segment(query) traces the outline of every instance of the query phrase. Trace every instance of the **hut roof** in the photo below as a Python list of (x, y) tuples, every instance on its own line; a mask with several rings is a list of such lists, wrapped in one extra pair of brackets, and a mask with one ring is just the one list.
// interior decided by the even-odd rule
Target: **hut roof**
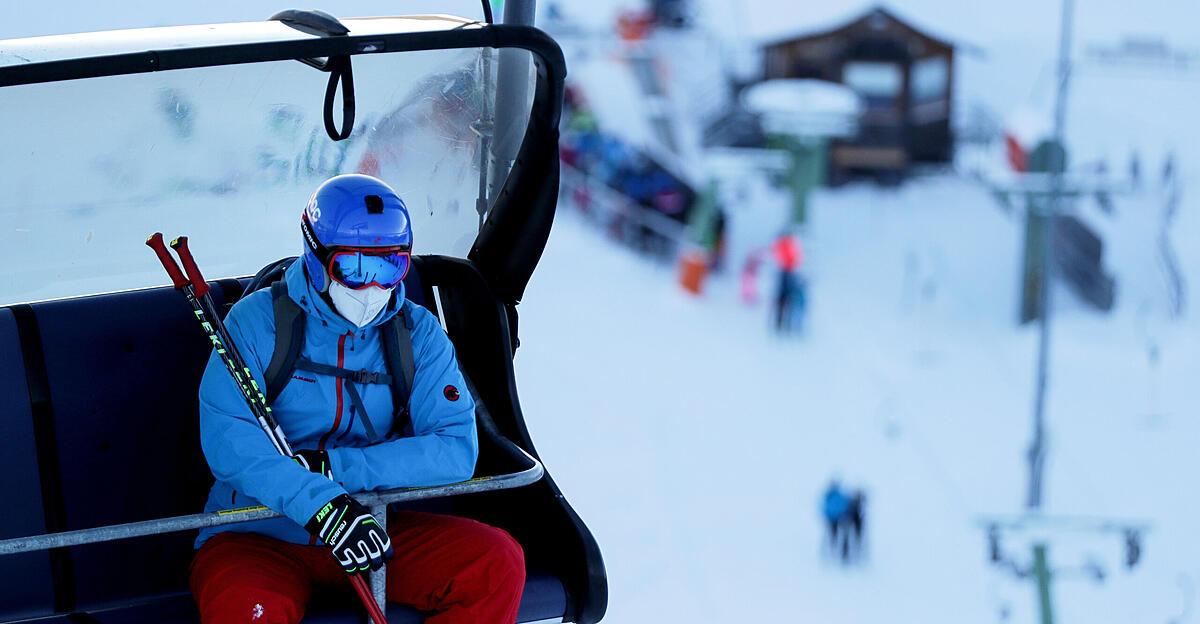
[(849, 21), (822, 29), (789, 36), (775, 38), (764, 42), (763, 47), (768, 48), (796, 43), (802, 41), (844, 36), (866, 29), (877, 30), (888, 26), (897, 27), (914, 37), (920, 38), (937, 47), (952, 49), (956, 47), (955, 42), (919, 29), (910, 22), (899, 17), (890, 10), (880, 5)]

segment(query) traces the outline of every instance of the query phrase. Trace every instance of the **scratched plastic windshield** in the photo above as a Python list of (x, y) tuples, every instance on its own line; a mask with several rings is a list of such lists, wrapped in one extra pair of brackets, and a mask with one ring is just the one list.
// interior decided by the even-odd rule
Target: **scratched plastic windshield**
[[(322, 180), (340, 173), (360, 172), (380, 176), (398, 191), (412, 211), (416, 253), (466, 256), (488, 206), (481, 170), (492, 170), (491, 130), (512, 129), (520, 138), (528, 119), (528, 98), (509, 119), (495, 119), (495, 70), (499, 54), (492, 50), (468, 49), (353, 56), (356, 114), (351, 138), (336, 143), (327, 136), (321, 116), (327, 75), (294, 60), (101, 78), (6, 88), (0, 92), (0, 118), (20, 121), (0, 128), (0, 162), (5, 191), (0, 197), (0, 304), (163, 284), (165, 276), (142, 242), (149, 233), (189, 234), (195, 253), (210, 278), (251, 274), (270, 261), (301, 252), (299, 216), (310, 194)], [(341, 92), (334, 109), (341, 125)]]

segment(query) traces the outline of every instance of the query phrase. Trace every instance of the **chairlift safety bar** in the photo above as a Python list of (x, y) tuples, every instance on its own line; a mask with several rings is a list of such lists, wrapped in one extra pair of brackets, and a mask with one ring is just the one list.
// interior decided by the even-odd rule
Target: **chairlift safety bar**
[[(263, 506), (256, 506), (208, 513), (202, 513), (56, 533), (0, 540), (0, 556), (111, 541), (282, 517), (280, 513)], [(387, 504), (517, 488), (533, 484), (542, 478), (545, 470), (540, 462), (511, 441), (503, 440), (528, 460), (531, 466), (516, 473), (479, 477), (466, 481), (442, 486), (415, 488), (400, 488), (376, 492), (366, 492), (353, 495), (358, 501), (368, 507)]]

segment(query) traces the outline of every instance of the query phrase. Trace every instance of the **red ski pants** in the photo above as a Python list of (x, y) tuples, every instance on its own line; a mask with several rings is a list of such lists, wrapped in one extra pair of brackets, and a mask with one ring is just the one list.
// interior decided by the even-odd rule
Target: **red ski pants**
[[(417, 512), (400, 512), (390, 515), (388, 526), (396, 556), (387, 564), (387, 600), (407, 604), (432, 615), (425, 621), (429, 624), (490, 623), (515, 623), (525, 578), (523, 548), (505, 531), (470, 519)], [(351, 592), (347, 577), (325, 546), (295, 545), (257, 534), (226, 532), (207, 540), (196, 555), (191, 568), (191, 589), (205, 624), (292, 624), (300, 622), (314, 586)]]

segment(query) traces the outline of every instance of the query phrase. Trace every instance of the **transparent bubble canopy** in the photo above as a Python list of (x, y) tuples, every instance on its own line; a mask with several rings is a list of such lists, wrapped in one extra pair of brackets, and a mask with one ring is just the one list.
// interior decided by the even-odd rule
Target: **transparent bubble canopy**
[[(352, 55), (356, 117), (350, 138), (335, 142), (328, 137), (321, 118), (328, 74), (293, 59), (141, 73), (4, 87), (0, 115), (11, 121), (0, 130), (0, 170), (6, 175), (0, 209), (0, 304), (163, 284), (161, 269), (141, 243), (152, 232), (188, 234), (209, 278), (250, 275), (267, 262), (301, 252), (300, 216), (313, 190), (326, 178), (343, 173), (367, 173), (384, 179), (403, 197), (411, 212), (416, 253), (466, 256), (481, 226), (480, 201), (491, 129), (501, 124), (525, 129), (530, 103), (515, 108), (521, 118), (495, 120), (496, 51), (490, 48), (436, 49), (388, 53), (381, 42), (377, 53)], [(0, 41), (0, 66), (159, 49), (318, 39), (277, 22), (134, 30)], [(476, 28), (472, 21), (446, 16), (344, 20), (354, 36)], [(334, 112), (340, 126), (342, 89)]]

